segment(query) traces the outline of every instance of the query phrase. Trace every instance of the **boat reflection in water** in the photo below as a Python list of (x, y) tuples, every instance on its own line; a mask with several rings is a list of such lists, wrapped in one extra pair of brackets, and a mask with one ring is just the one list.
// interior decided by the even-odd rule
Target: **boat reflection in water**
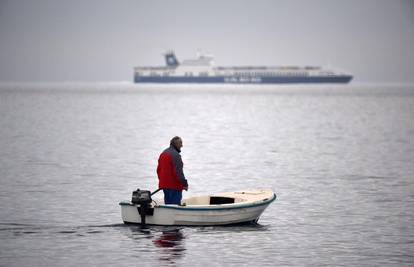
[(132, 248), (145, 266), (153, 265), (154, 261), (174, 265), (185, 255), (186, 250), (184, 240), (185, 236), (184, 236), (182, 228), (174, 227), (155, 226), (142, 228), (143, 227), (137, 227), (133, 225), (129, 225), (122, 229), (127, 229), (126, 233), (127, 237), (132, 240)]
[(177, 228), (173, 229), (164, 230), (160, 236), (153, 241), (156, 247), (162, 248), (160, 252), (160, 256), (159, 259), (164, 262), (175, 263), (175, 259), (176, 260), (184, 256), (185, 249), (183, 239), (184, 241), (184, 235), (181, 230), (181, 229)]

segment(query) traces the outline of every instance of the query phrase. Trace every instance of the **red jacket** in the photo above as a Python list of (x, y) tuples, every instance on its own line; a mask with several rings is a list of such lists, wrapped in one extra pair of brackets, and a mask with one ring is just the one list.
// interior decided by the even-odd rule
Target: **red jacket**
[(157, 173), (159, 181), (159, 189), (172, 189), (182, 191), (184, 187), (188, 187), (188, 184), (183, 172), (183, 164), (180, 153), (173, 147), (171, 146), (164, 150), (161, 154), (158, 161)]

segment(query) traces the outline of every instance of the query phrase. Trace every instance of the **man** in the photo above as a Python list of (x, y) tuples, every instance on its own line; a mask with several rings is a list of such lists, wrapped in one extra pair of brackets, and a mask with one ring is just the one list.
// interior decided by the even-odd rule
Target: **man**
[(170, 147), (164, 150), (161, 154), (158, 161), (157, 173), (159, 181), (159, 188), (163, 189), (164, 195), (164, 200), (165, 204), (175, 204), (180, 205), (182, 197), (182, 190), (188, 190), (188, 184), (183, 172), (183, 163), (180, 155), (182, 144), (182, 139), (176, 135), (170, 142)]

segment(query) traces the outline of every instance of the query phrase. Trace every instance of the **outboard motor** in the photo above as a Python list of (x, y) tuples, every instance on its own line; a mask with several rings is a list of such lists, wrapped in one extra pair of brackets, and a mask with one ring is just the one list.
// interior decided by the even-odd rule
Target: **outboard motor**
[(147, 190), (140, 190), (139, 188), (135, 191), (133, 191), (132, 196), (131, 202), (134, 204), (138, 204), (140, 206), (138, 207), (137, 208), (139, 213), (141, 217), (141, 226), (144, 227), (146, 222), (145, 218), (147, 214), (149, 215), (153, 215), (153, 209), (149, 209), (149, 205), (152, 201), (151, 196), (151, 192)]

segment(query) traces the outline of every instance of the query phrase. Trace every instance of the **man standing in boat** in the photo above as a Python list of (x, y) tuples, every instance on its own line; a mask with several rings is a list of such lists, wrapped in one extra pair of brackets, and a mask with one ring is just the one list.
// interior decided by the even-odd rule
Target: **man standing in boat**
[(161, 154), (158, 160), (157, 174), (159, 181), (159, 188), (163, 189), (164, 195), (164, 200), (165, 204), (175, 204), (180, 205), (182, 197), (182, 190), (188, 190), (188, 184), (183, 172), (183, 164), (180, 153), (181, 151), (181, 147), (183, 147), (181, 137), (176, 136), (170, 140), (170, 147), (164, 150)]

